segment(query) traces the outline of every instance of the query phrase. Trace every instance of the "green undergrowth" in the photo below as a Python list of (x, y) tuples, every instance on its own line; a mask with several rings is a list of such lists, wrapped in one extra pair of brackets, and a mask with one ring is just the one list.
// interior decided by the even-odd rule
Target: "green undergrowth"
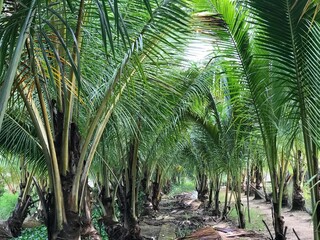
[[(43, 225), (38, 227), (32, 228), (24, 229), (21, 236), (15, 239), (26, 240), (43, 240), (48, 239), (47, 234), (47, 230), (45, 226)], [(98, 220), (101, 216), (101, 213), (100, 213), (98, 208), (94, 208), (93, 211), (92, 216), (92, 220), (94, 225), (96, 229), (99, 233), (103, 240), (108, 240), (108, 238), (103, 226), (98, 224)]]
[(45, 226), (43, 225), (38, 227), (32, 228), (24, 229), (21, 236), (15, 239), (26, 240), (43, 240), (47, 239), (47, 231)]
[(102, 211), (101, 213), (100, 208), (95, 207), (92, 212), (92, 220), (95, 227), (98, 232), (102, 238), (102, 239), (107, 240), (108, 240), (107, 234), (103, 225), (98, 223), (98, 219), (102, 217)]
[(177, 184), (173, 185), (171, 190), (168, 196), (171, 197), (184, 192), (190, 192), (195, 191), (195, 185), (194, 181), (193, 181), (188, 178), (186, 178), (182, 180), (180, 184)]
[[(247, 230), (262, 231), (265, 227), (262, 221), (264, 219), (262, 215), (257, 211), (255, 209), (251, 209), (250, 207), (250, 218), (251, 222), (249, 224), (248, 218), (247, 209), (245, 209), (246, 219), (246, 228)], [(232, 208), (228, 216), (231, 220), (237, 224), (238, 224), (238, 216), (236, 211), (235, 208)]]
[(9, 217), (14, 208), (16, 203), (17, 203), (18, 194), (14, 194), (6, 192), (4, 192), (2, 196), (0, 198), (0, 219), (3, 220), (7, 220)]
[[(256, 209), (252, 208), (250, 208), (250, 218), (251, 222), (249, 224), (248, 217), (248, 212), (246, 206), (243, 210), (245, 215), (245, 219), (246, 227), (247, 230), (253, 230), (257, 232), (262, 231), (266, 228), (265, 227), (262, 221), (264, 219), (262, 215)], [(236, 210), (234, 206), (235, 204), (234, 193), (233, 196), (231, 200), (231, 205), (230, 203), (231, 208), (230, 212), (228, 214), (228, 218), (238, 226), (238, 215)], [(225, 195), (225, 187), (221, 188), (219, 197), (220, 201), (220, 209), (222, 212), (223, 205), (224, 207)], [(228, 202), (230, 199), (230, 194), (228, 197)]]

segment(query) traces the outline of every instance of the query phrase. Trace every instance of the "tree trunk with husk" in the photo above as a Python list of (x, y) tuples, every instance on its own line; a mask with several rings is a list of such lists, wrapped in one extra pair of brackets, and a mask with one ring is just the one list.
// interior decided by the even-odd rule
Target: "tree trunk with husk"
[(136, 203), (137, 195), (137, 186), (136, 186), (138, 170), (138, 153), (139, 141), (138, 137), (134, 137), (133, 142), (130, 147), (129, 157), (128, 162), (128, 166), (129, 166), (127, 175), (128, 179), (127, 180), (128, 186), (126, 186), (126, 194), (122, 195), (126, 197), (125, 200), (122, 196), (122, 201), (124, 205), (124, 220), (123, 224), (126, 231), (122, 235), (122, 239), (127, 240), (137, 240), (142, 239), (140, 235), (140, 227), (138, 226), (137, 213), (137, 201)]
[(302, 180), (303, 175), (302, 158), (302, 154), (300, 150), (297, 151), (297, 155), (295, 158), (295, 166), (293, 170), (293, 186), (292, 201), (292, 205), (291, 210), (304, 210), (305, 208), (305, 200), (303, 196), (303, 192), (301, 186), (302, 181), (303, 183), (303, 178)]
[(30, 195), (29, 194), (31, 190), (31, 188), (32, 174), (28, 173), (25, 167), (25, 160), (23, 157), (20, 162), (21, 177), (20, 184), (20, 191), (18, 199), (14, 209), (10, 216), (6, 222), (7, 226), (6, 228), (9, 230), (7, 234), (4, 234), (13, 237), (19, 237), (21, 234), (22, 229), (22, 225), (28, 214), (31, 206), (32, 206), (32, 199)]
[(159, 206), (161, 199), (161, 172), (158, 166), (156, 172), (155, 180), (152, 185), (152, 202), (153, 210), (158, 211), (159, 211)]
[(250, 181), (249, 192), (249, 196), (254, 196), (255, 194), (255, 189), (251, 186), (254, 186), (256, 183), (256, 177), (255, 173), (256, 167), (255, 165), (252, 165), (250, 171)]
[(212, 212), (212, 215), (215, 216), (220, 216), (221, 212), (220, 211), (220, 202), (219, 198), (220, 192), (220, 188), (221, 176), (219, 175), (220, 176), (216, 176), (214, 182), (215, 180), (214, 186), (215, 184), (214, 189), (215, 187), (214, 192), (214, 208)]
[(92, 207), (91, 205), (92, 200), (91, 197), (90, 188), (87, 183), (87, 186), (85, 190), (85, 198), (83, 199), (82, 206), (82, 215), (80, 219), (81, 221), (81, 237), (88, 238), (91, 240), (100, 240), (102, 239), (98, 232), (95, 228), (92, 221), (91, 211)]
[(208, 189), (208, 179), (206, 174), (204, 173), (199, 173), (197, 183), (196, 189), (198, 193), (198, 200), (202, 201), (202, 202), (206, 200), (207, 199)]
[[(275, 233), (275, 240), (284, 240), (286, 239), (285, 234), (286, 236), (286, 232), (284, 218), (281, 214), (282, 210), (282, 193), (281, 188), (283, 190), (284, 186), (280, 186), (285, 183), (280, 179), (286, 176), (284, 174), (286, 169), (282, 169), (282, 172), (278, 173), (274, 170), (276, 169), (270, 169), (271, 173), (272, 185), (272, 211), (273, 225)], [(283, 177), (279, 177), (278, 175), (279, 174)]]
[[(81, 232), (85, 231), (82, 227), (83, 216), (90, 217), (92, 215), (87, 213), (91, 211), (91, 207), (87, 207), (83, 213), (83, 208), (81, 211), (82, 219), (79, 215), (79, 212), (72, 211), (72, 188), (75, 174), (78, 164), (80, 156), (80, 134), (77, 125), (71, 122), (70, 127), (69, 150), (69, 168), (66, 175), (60, 174), (61, 180), (66, 221), (63, 225), (63, 229), (58, 229), (55, 223), (55, 208), (53, 195), (49, 195), (46, 206), (48, 214), (48, 218), (46, 221), (48, 232), (48, 239), (67, 239), (71, 240), (76, 239), (80, 239), (81, 235)], [(55, 136), (55, 147), (59, 166), (62, 167), (62, 158), (61, 154), (63, 130), (63, 113), (58, 110), (55, 106), (55, 102), (53, 100), (53, 120)], [(90, 223), (91, 232), (94, 239), (98, 239), (97, 236), (98, 235), (91, 223), (91, 219), (85, 219), (86, 224)], [(84, 188), (80, 184), (80, 189)], [(86, 229), (89, 226), (85, 226)], [(85, 204), (82, 205), (85, 207)], [(61, 168), (60, 171), (62, 173)]]
[[(103, 223), (106, 229), (106, 232), (112, 232), (113, 226), (118, 223), (118, 221), (115, 215), (115, 210), (114, 205), (116, 197), (117, 191), (117, 187), (115, 187), (113, 191), (112, 188), (110, 175), (110, 172), (106, 164), (103, 163), (100, 172), (101, 179), (98, 178), (98, 183), (100, 191), (97, 197), (103, 212), (102, 217), (98, 222)], [(106, 144), (103, 137), (102, 142), (102, 152), (105, 159), (107, 159), (108, 158), (106, 150)]]
[(210, 208), (212, 207), (213, 199), (214, 184), (213, 180), (210, 180), (209, 187), (209, 192), (208, 203), (207, 207)]
[[(60, 174), (62, 187), (65, 211), (66, 219), (67, 222), (65, 222), (62, 229), (57, 229), (55, 218), (55, 212), (54, 199), (50, 196), (47, 203), (48, 213), (47, 225), (48, 231), (48, 238), (51, 239), (71, 239), (71, 240), (80, 238), (80, 228), (81, 224), (79, 214), (80, 213), (69, 210), (72, 209), (70, 203), (73, 182), (74, 180), (75, 170), (77, 166), (80, 155), (80, 135), (77, 127), (75, 123), (71, 123), (70, 128), (69, 151), (69, 170), (66, 175)], [(55, 136), (55, 143), (54, 141), (59, 166), (62, 166), (62, 160), (61, 151), (62, 147), (63, 125), (63, 113), (58, 110), (55, 105), (55, 101), (52, 101), (53, 113), (53, 120)], [(79, 187), (82, 189), (83, 185)]]
[(243, 205), (241, 201), (241, 184), (240, 180), (241, 178), (241, 174), (238, 173), (238, 177), (239, 176), (235, 183), (235, 198), (236, 196), (235, 206), (238, 214), (238, 218), (239, 228), (245, 229), (245, 216), (243, 210)]
[(14, 210), (8, 220), (1, 223), (0, 228), (0, 239), (8, 239), (15, 238), (20, 236), (22, 231), (22, 225), (24, 221), (27, 216), (29, 209), (32, 203), (31, 197), (29, 195), (26, 197), (26, 201), (21, 201), (21, 198), (19, 198)]
[(315, 239), (319, 240), (320, 238), (320, 203), (319, 205), (320, 199), (320, 189), (319, 180), (320, 182), (319, 173), (319, 166), (318, 162), (319, 162), (317, 154), (318, 153), (318, 149), (317, 145), (313, 141), (312, 146), (313, 150), (312, 151), (313, 169), (315, 171), (310, 175), (313, 176), (317, 175), (317, 177), (311, 181), (310, 180), (310, 185), (313, 185), (311, 192), (312, 190), (311, 196), (312, 196), (314, 200), (313, 207), (314, 207), (313, 212), (313, 224), (314, 228), (313, 230), (315, 234), (314, 235)]
[(114, 208), (113, 204), (113, 200), (112, 196), (107, 194), (106, 187), (107, 186), (103, 186), (100, 193), (99, 194), (99, 200), (101, 203), (103, 210), (103, 215), (101, 220), (107, 229), (110, 226), (114, 226), (112, 225), (119, 223), (116, 221)]
[(162, 190), (164, 194), (169, 194), (171, 190), (172, 186), (171, 182), (168, 178), (163, 185)]
[(275, 240), (286, 240), (285, 231), (284, 221), (283, 217), (280, 212), (279, 208), (279, 204), (275, 202), (273, 202), (273, 212), (272, 210), (273, 218), (273, 222), (275, 233)]
[(228, 170), (227, 177), (226, 188), (225, 197), (223, 210), (221, 215), (223, 220), (227, 218), (227, 215), (230, 209), (230, 206), (228, 206), (228, 198), (230, 183), (230, 173)]
[[(123, 215), (122, 218), (123, 222), (123, 226), (121, 228), (121, 235), (119, 236), (109, 236), (110, 240), (138, 240), (142, 239), (140, 235), (140, 227), (138, 226), (138, 222), (136, 217), (132, 211), (131, 205), (131, 201), (130, 201), (132, 197), (131, 192), (125, 193), (125, 187), (120, 185), (119, 190), (119, 197), (121, 204), (121, 211)], [(119, 233), (119, 228), (115, 228), (115, 232), (113, 234)]]
[(290, 181), (291, 177), (291, 174), (288, 173), (285, 179), (284, 185), (283, 188), (282, 205), (282, 207), (288, 207), (289, 205), (289, 200), (288, 185)]
[(122, 217), (123, 225), (114, 227), (114, 231), (109, 236), (109, 240), (141, 240), (142, 238), (140, 235), (140, 227), (138, 226), (138, 222), (136, 214), (136, 200), (137, 186), (136, 188), (138, 161), (138, 147), (139, 145), (137, 137), (135, 137), (130, 147), (128, 158), (128, 168), (124, 170), (123, 177), (123, 182), (126, 185), (119, 185), (118, 195), (121, 213), (123, 214)]
[(11, 215), (7, 221), (8, 228), (10, 231), (12, 237), (19, 237), (21, 234), (22, 229), (22, 225), (28, 214), (31, 206), (32, 206), (32, 199), (30, 195), (27, 195), (24, 200), (22, 199), (23, 191), (23, 187), (21, 187), (22, 192), (21, 192), (14, 210)]
[(144, 195), (144, 199), (143, 208), (141, 215), (143, 216), (147, 216), (151, 215), (153, 211), (151, 195), (150, 173), (148, 172), (150, 172), (147, 166), (146, 166), (143, 179), (141, 181), (141, 187)]
[(261, 191), (262, 187), (261, 185), (263, 180), (262, 179), (262, 169), (258, 164), (255, 169), (255, 182), (256, 180), (255, 185), (255, 189), (256, 187), (255, 192), (254, 199), (257, 200), (262, 199), (261, 194), (258, 193), (258, 191)]
[(237, 227), (244, 229), (245, 227), (245, 216), (243, 210), (242, 204), (241, 202), (241, 198), (240, 200), (237, 196), (236, 204), (235, 202), (236, 206), (236, 208), (238, 215), (238, 220), (239, 226)]
[(215, 205), (214, 203), (214, 208), (212, 212), (213, 212), (213, 216), (220, 216), (221, 213), (220, 208), (220, 202), (219, 198), (220, 192), (220, 188), (215, 190), (214, 201)]

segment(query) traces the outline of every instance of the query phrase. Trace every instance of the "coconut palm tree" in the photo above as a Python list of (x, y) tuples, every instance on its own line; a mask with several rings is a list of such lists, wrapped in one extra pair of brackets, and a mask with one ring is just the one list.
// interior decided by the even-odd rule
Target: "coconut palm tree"
[[(16, 5), (13, 11), (1, 16), (1, 49), (4, 49), (1, 56), (1, 80), (2, 86), (1, 115), (3, 116), (13, 82), (24, 103), (35, 128), (46, 162), (50, 183), (50, 188), (53, 195), (46, 208), (49, 213), (47, 225), (50, 240), (61, 237), (75, 239), (92, 226), (81, 226), (80, 222), (85, 222), (84, 204), (88, 173), (103, 132), (117, 104), (131, 80), (138, 77), (145, 81), (152, 80), (151, 70), (147, 75), (141, 64), (149, 59), (156, 65), (172, 52), (168, 52), (164, 45), (177, 49), (174, 44), (184, 41), (178, 35), (178, 31), (186, 31), (187, 16), (182, 9), (187, 7), (183, 1), (170, 1), (156, 2), (145, 1), (143, 6), (140, 1), (120, 2), (97, 1), (88, 3), (71, 1), (59, 3), (36, 1)], [(95, 238), (99, 238), (96, 232), (91, 232)], [(141, 11), (142, 6), (146, 11)], [(16, 39), (20, 32), (20, 38)], [(171, 29), (166, 28), (171, 25)]]
[(21, 233), (23, 221), (24, 221), (33, 203), (31, 196), (32, 185), (34, 178), (39, 176), (39, 173), (44, 171), (45, 167), (44, 168), (43, 156), (40, 145), (36, 137), (32, 123), (26, 116), (24, 111), (21, 111), (22, 104), (12, 104), (20, 101), (14, 96), (12, 96), (9, 110), (5, 115), (3, 123), (3, 128), (0, 134), (0, 138), (1, 146), (0, 150), (1, 158), (1, 163), (3, 167), (1, 171), (2, 176), (10, 173), (10, 168), (14, 169), (15, 174), (11, 176), (15, 176), (16, 180), (8, 180), (12, 184), (16, 181), (19, 186), (19, 196), (16, 205), (11, 214), (8, 220), (4, 222), (5, 226), (2, 227), (1, 236), (12, 237), (18, 237)]
[[(271, 78), (272, 83), (277, 82), (284, 93), (277, 100), (277, 104), (289, 103), (287, 111), (287, 118), (293, 119), (296, 125), (301, 128), (303, 135), (308, 171), (311, 177), (310, 183), (312, 188), (312, 204), (314, 212), (313, 216), (314, 230), (314, 238), (319, 240), (319, 217), (320, 219), (318, 200), (319, 202), (319, 193), (317, 184), (318, 168), (317, 152), (319, 136), (316, 126), (319, 124), (319, 112), (317, 107), (319, 102), (317, 95), (318, 89), (318, 61), (314, 60), (319, 57), (319, 52), (314, 49), (318, 49), (319, 27), (313, 13), (319, 7), (311, 1), (285, 1), (277, 2), (278, 6), (275, 11), (275, 2), (271, 1), (260, 1), (259, 3), (252, 1), (247, 1), (247, 3), (257, 21), (258, 32), (259, 36), (256, 41), (267, 54), (266, 58), (272, 63), (273, 67), (270, 69), (273, 74)], [(295, 131), (296, 127), (294, 124), (290, 130)], [(265, 14), (271, 11), (271, 14)], [(279, 19), (281, 19), (280, 26), (279, 23)]]
[[(232, 71), (233, 75), (239, 74), (238, 79), (247, 85), (244, 90), (249, 91), (249, 98), (253, 107), (252, 109), (260, 128), (260, 133), (263, 140), (267, 161), (271, 175), (273, 192), (273, 214), (276, 239), (284, 239), (284, 227), (281, 218), (281, 202), (289, 156), (297, 130), (301, 127), (304, 137), (305, 150), (310, 176), (317, 176), (318, 166), (316, 158), (318, 135), (315, 127), (319, 118), (316, 108), (318, 102), (315, 91), (317, 87), (317, 74), (316, 67), (318, 52), (314, 50), (317, 43), (318, 24), (310, 13), (315, 6), (311, 1), (283, 1), (279, 2), (267, 1), (246, 1), (239, 3), (235, 1), (212, 1), (225, 22), (226, 32), (220, 37), (224, 40), (227, 34), (232, 35), (230, 40), (232, 50), (226, 49), (226, 45), (221, 46), (231, 55), (226, 63), (241, 71)], [(314, 223), (315, 239), (318, 239), (318, 208), (315, 204), (318, 200), (318, 194), (316, 177), (311, 179), (313, 189)]]
[[(279, 158), (277, 142), (281, 135), (278, 129), (283, 124), (287, 124), (287, 118), (283, 118), (285, 111), (285, 105), (274, 105), (278, 102), (272, 96), (280, 98), (281, 94), (277, 85), (271, 81), (266, 67), (259, 69), (260, 73), (256, 71), (257, 66), (267, 66), (268, 64), (264, 58), (255, 58), (255, 53), (260, 49), (254, 44), (253, 37), (256, 36), (254, 31), (251, 32), (250, 23), (247, 19), (251, 16), (249, 11), (242, 6), (233, 1), (213, 1), (215, 7), (222, 17), (215, 17), (215, 22), (220, 22), (220, 25), (213, 25), (217, 31), (221, 31), (220, 38), (223, 42), (219, 45), (219, 49), (222, 53), (221, 63), (223, 71), (219, 70), (224, 75), (226, 75), (229, 87), (231, 105), (240, 100), (240, 104), (236, 104), (232, 114), (235, 114), (234, 122), (237, 126), (242, 123), (243, 127), (239, 127), (241, 133), (248, 132), (258, 127), (263, 140), (265, 152), (272, 180), (274, 228), (277, 239), (282, 239), (284, 232), (284, 228), (281, 216), (281, 202), (285, 175), (288, 161), (280, 161)], [(251, 123), (258, 122), (258, 126)], [(252, 116), (256, 117), (253, 120)]]

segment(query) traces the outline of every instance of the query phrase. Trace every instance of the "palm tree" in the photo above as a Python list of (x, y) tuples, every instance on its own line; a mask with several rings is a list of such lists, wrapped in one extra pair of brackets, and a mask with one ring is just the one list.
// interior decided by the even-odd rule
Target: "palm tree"
[[(5, 107), (13, 81), (23, 101), (35, 127), (46, 161), (53, 198), (46, 207), (49, 214), (47, 225), (50, 239), (65, 237), (73, 239), (86, 232), (83, 225), (80, 229), (80, 218), (86, 218), (83, 203), (86, 198), (86, 183), (90, 167), (103, 132), (120, 98), (131, 81), (138, 76), (145, 81), (150, 80), (152, 75), (147, 75), (141, 64), (148, 59), (156, 65), (169, 54), (163, 46), (175, 47), (173, 42), (180, 42), (184, 39), (178, 38), (178, 31), (186, 31), (187, 15), (180, 9), (186, 7), (184, 1), (145, 2), (145, 11), (141, 11), (140, 1), (122, 2), (124, 3), (100, 1), (88, 3), (84, 9), (84, 1), (77, 2), (71, 1), (56, 4), (37, 1), (27, 2), (18, 5), (14, 12), (1, 17), (1, 47), (4, 51), (1, 57), (1, 73), (3, 85), (1, 96), (7, 96), (1, 100), (1, 106)], [(21, 36), (17, 42), (16, 37), (21, 23), (25, 23), (20, 30)], [(89, 40), (94, 40), (95, 46), (93, 53)], [(171, 30), (165, 27), (169, 24), (173, 26)], [(14, 53), (8, 46), (15, 47)], [(91, 233), (98, 239), (96, 232)], [(2, 117), (5, 109), (1, 109)], [(92, 117), (87, 119), (84, 114)]]
[[(144, 1), (64, 1), (59, 3), (36, 0), (18, 2), (10, 1), (0, 2), (3, 13), (0, 18), (0, 91), (0, 140), (4, 142), (4, 149), (14, 149), (14, 154), (21, 154), (21, 145), (32, 146), (25, 155), (44, 164), (48, 174), (51, 198), (46, 203), (48, 233), (50, 239), (65, 238), (77, 239), (88, 234), (95, 239), (100, 238), (92, 226), (89, 203), (88, 178), (91, 167), (96, 160), (104, 165), (101, 175), (101, 189), (105, 189), (106, 195), (100, 199), (106, 209), (105, 199), (111, 196), (107, 189), (110, 181), (114, 182), (124, 208), (124, 223), (127, 232), (122, 235), (123, 239), (140, 238), (137, 226), (137, 201), (140, 164), (146, 164), (146, 182), (155, 174), (154, 208), (157, 208), (160, 186), (166, 168), (160, 158), (170, 158), (169, 150), (189, 158), (198, 159), (199, 193), (204, 193), (207, 186), (206, 179), (216, 173), (208, 168), (217, 165), (227, 173), (228, 184), (235, 185), (240, 224), (244, 221), (241, 216), (240, 187), (243, 159), (249, 159), (248, 143), (261, 139), (272, 182), (273, 219), (276, 239), (285, 239), (285, 231), (281, 208), (288, 166), (295, 139), (302, 133), (311, 186), (315, 239), (320, 240), (319, 228), (320, 214), (318, 183), (319, 107), (318, 93), (319, 89), (319, 43), (320, 26), (316, 14), (320, 4), (311, 0), (264, 0), (258, 1), (212, 0), (209, 4), (199, 0), (194, 5), (198, 11), (214, 9), (214, 13), (196, 16), (205, 24), (197, 27), (197, 31), (214, 31), (214, 56), (207, 65), (209, 70), (196, 74), (192, 71), (185, 75), (175, 69), (188, 68), (176, 54), (187, 54), (183, 49), (189, 37), (188, 0)], [(11, 132), (5, 128), (9, 121), (26, 135), (19, 144), (3, 141)], [(176, 134), (179, 149), (168, 148), (164, 140), (176, 130), (182, 131), (182, 135)], [(106, 173), (109, 160), (113, 163), (113, 179)], [(24, 118), (16, 118), (15, 112), (21, 114)], [(236, 176), (233, 182), (229, 181), (231, 174)], [(233, 164), (241, 167), (237, 169), (231, 168)], [(194, 79), (199, 80), (198, 84), (191, 83)], [(225, 211), (228, 197), (226, 193)], [(218, 177), (214, 181), (219, 185)]]
[[(268, 71), (269, 69), (265, 67), (260, 69), (260, 73), (256, 71), (258, 66), (267, 66), (268, 64), (266, 60), (262, 58), (256, 58), (254, 54), (260, 50), (253, 40), (253, 37), (256, 36), (254, 31), (250, 32), (250, 23), (246, 20), (251, 16), (248, 10), (237, 4), (233, 1), (214, 1), (214, 5), (223, 18), (215, 17), (220, 24), (213, 26), (216, 31), (220, 31), (220, 41), (224, 41), (219, 46), (219, 51), (222, 52), (221, 65), (223, 68), (222, 74), (227, 76), (230, 94), (230, 103), (241, 102), (235, 105), (233, 112), (236, 126), (239, 126), (240, 137), (244, 132), (249, 132), (258, 127), (262, 137), (269, 170), (271, 174), (273, 198), (273, 211), (275, 232), (277, 240), (283, 238), (284, 228), (281, 216), (281, 205), (284, 182), (284, 177), (286, 172), (288, 160), (280, 162), (279, 158), (277, 142), (281, 132), (278, 132), (279, 127), (287, 123), (287, 118), (283, 118), (285, 111), (285, 105), (280, 106), (276, 105), (276, 99), (271, 98), (274, 96), (280, 97), (281, 93), (277, 87), (276, 83), (271, 82)], [(219, 68), (217, 72), (222, 72)], [(259, 124), (251, 124), (255, 122)], [(256, 117), (253, 120), (252, 116)]]
[(15, 173), (12, 177), (15, 176), (16, 180), (10, 179), (9, 183), (13, 184), (15, 180), (19, 184), (19, 196), (16, 205), (7, 221), (5, 221), (4, 231), (0, 234), (3, 236), (10, 237), (18, 237), (21, 233), (23, 221), (24, 221), (33, 203), (31, 196), (32, 184), (36, 176), (38, 178), (40, 171), (43, 174), (44, 169), (43, 156), (40, 145), (35, 135), (34, 129), (31, 121), (26, 117), (25, 112), (21, 111), (22, 104), (11, 104), (14, 103), (18, 103), (19, 101), (16, 96), (12, 96), (9, 110), (5, 115), (3, 123), (3, 128), (0, 134), (0, 138), (1, 146), (0, 150), (1, 158), (1, 164), (3, 164), (3, 168), (1, 171), (1, 175), (5, 174), (5, 176), (12, 167)]
[[(316, 154), (318, 134), (315, 127), (318, 122), (318, 112), (315, 107), (318, 103), (316, 91), (317, 87), (317, 60), (318, 52), (314, 50), (317, 43), (318, 24), (309, 12), (316, 6), (310, 1), (301, 1), (297, 3), (293, 1), (246, 1), (239, 3), (235, 1), (213, 1), (214, 5), (222, 16), (226, 24), (225, 33), (221, 34), (221, 39), (227, 39), (231, 34), (230, 45), (221, 44), (221, 48), (228, 53), (227, 65), (231, 65), (240, 70), (227, 73), (237, 77), (242, 82), (246, 84), (242, 96), (249, 96), (254, 114), (259, 125), (272, 181), (274, 210), (273, 214), (276, 239), (284, 239), (284, 227), (281, 218), (281, 205), (287, 167), (294, 136), (298, 133), (297, 129), (302, 129), (309, 174), (314, 176), (311, 180), (313, 188), (312, 199), (314, 210), (314, 221), (315, 239), (318, 239), (318, 208), (316, 204), (319, 198), (316, 179), (318, 168)], [(246, 90), (250, 95), (244, 95)]]
[[(312, 189), (312, 204), (314, 212), (313, 216), (314, 230), (314, 238), (319, 240), (319, 227), (320, 209), (317, 203), (319, 200), (319, 193), (317, 185), (318, 165), (317, 155), (318, 135), (317, 129), (319, 112), (317, 108), (319, 102), (317, 97), (318, 87), (318, 63), (315, 59), (319, 58), (319, 52), (314, 50), (318, 47), (319, 28), (318, 23), (314, 19), (312, 13), (317, 6), (310, 1), (300, 1), (297, 3), (293, 1), (283, 1), (279, 2), (271, 1), (260, 1), (259, 3), (252, 1), (246, 1), (252, 12), (257, 23), (259, 37), (256, 42), (267, 52), (267, 57), (271, 62), (273, 66), (271, 70), (273, 74), (271, 80), (272, 83), (278, 83), (284, 94), (277, 100), (277, 104), (289, 103), (286, 117), (293, 120), (302, 130), (309, 175), (312, 176), (310, 182)], [(279, 6), (275, 9), (275, 3)], [(295, 126), (291, 129), (295, 132)], [(281, 19), (280, 26), (278, 20)]]

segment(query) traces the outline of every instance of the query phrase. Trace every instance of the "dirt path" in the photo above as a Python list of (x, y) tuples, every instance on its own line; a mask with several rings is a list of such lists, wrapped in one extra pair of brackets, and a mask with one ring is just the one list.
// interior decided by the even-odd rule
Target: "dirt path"
[[(232, 221), (222, 222), (214, 217), (210, 216), (210, 213), (201, 206), (201, 202), (195, 199), (194, 194), (190, 193), (185, 193), (175, 197), (174, 199), (163, 199), (160, 207), (160, 211), (151, 216), (146, 216), (140, 220), (140, 224), (142, 236), (146, 237), (148, 239), (168, 240), (175, 239), (209, 239), (213, 240), (228, 239), (251, 239), (260, 240), (267, 239), (266, 235), (258, 232), (237, 229)], [(183, 238), (188, 235), (190, 237)]]
[[(230, 239), (253, 239), (258, 240), (269, 239), (269, 235), (267, 229), (261, 224), (261, 229), (254, 231), (241, 230), (236, 228), (234, 222), (228, 221), (221, 222), (217, 218), (210, 216), (210, 213), (203, 208), (200, 201), (196, 200), (194, 194), (190, 193), (185, 193), (179, 195), (172, 199), (164, 198), (161, 203), (159, 212), (153, 214), (153, 216), (146, 216), (140, 220), (141, 231), (142, 235), (148, 239), (161, 240), (188, 239), (192, 240), (195, 239), (221, 239), (225, 240)], [(311, 216), (307, 212), (297, 211), (291, 212), (288, 208), (284, 208), (283, 213), (285, 224), (288, 228), (287, 231), (287, 240), (293, 240), (297, 239), (292, 229), (294, 228), (297, 234), (301, 240), (309, 240), (313, 239)], [(273, 234), (271, 211), (271, 205), (262, 200), (254, 200), (250, 197), (250, 204), (251, 214), (260, 215), (265, 221)], [(242, 203), (246, 204), (246, 198), (244, 195)]]
[[(283, 215), (285, 223), (285, 226), (287, 226), (287, 236), (286, 234), (288, 240), (292, 240), (297, 239), (292, 229), (296, 229), (295, 230), (300, 239), (305, 240), (313, 240), (313, 229), (312, 225), (311, 216), (307, 212), (301, 211), (291, 211), (287, 208), (283, 208)], [(271, 204), (266, 203), (265, 200), (254, 200), (250, 197), (250, 209), (255, 209), (257, 213), (262, 215), (263, 218), (267, 223), (272, 233), (273, 233), (272, 223), (271, 208)], [(267, 229), (263, 229), (264, 234), (268, 234), (266, 230)], [(243, 202), (245, 203), (247, 199), (243, 198)]]

